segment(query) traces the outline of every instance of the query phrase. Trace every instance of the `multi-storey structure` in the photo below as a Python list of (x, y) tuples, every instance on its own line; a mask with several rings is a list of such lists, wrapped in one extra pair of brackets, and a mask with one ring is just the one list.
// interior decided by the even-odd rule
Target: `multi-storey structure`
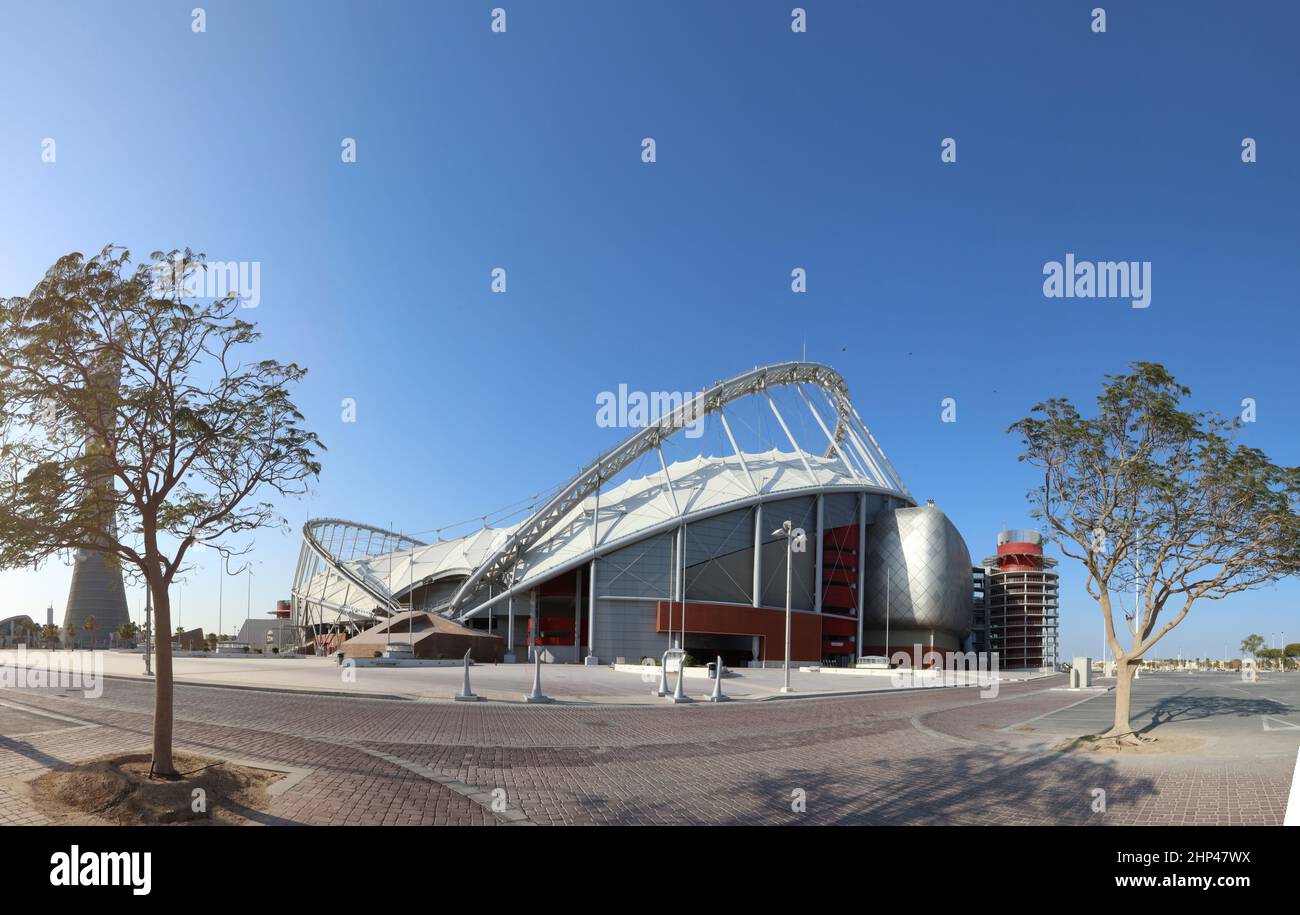
[(974, 604), (972, 629), (976, 650), (998, 652), (1001, 669), (1034, 669), (1055, 667), (1058, 661), (1058, 574), (1050, 570), (1056, 566), (1058, 560), (1044, 555), (1041, 534), (1026, 530), (1005, 530), (998, 535), (996, 554), (985, 558), (981, 567), (974, 569)]

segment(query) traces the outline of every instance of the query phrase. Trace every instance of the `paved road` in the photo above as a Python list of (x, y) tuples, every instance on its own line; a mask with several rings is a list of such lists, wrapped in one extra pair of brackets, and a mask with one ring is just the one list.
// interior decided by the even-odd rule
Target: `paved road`
[[(1201, 756), (1227, 759), (1272, 754), (1294, 757), (1296, 744), (1300, 736), (1300, 673), (1264, 673), (1258, 683), (1244, 683), (1238, 675), (1203, 672), (1169, 672), (1146, 675), (1134, 683), (1131, 721), (1138, 732), (1189, 737), (1202, 742)], [(1034, 732), (1063, 736), (1096, 731), (1109, 726), (1114, 714), (1114, 692), (1107, 692), (1081, 704), (1054, 713), (1027, 725)]]
[[(1049, 689), (1065, 682), (1060, 678), (1002, 686), (997, 698), (981, 699), (973, 688), (792, 701), (663, 707), (479, 705), (301, 695), (200, 686), (177, 688), (177, 744), (190, 751), (251, 757), (308, 771), (301, 781), (277, 798), (266, 822), (328, 824), (600, 824), (604, 823), (1011, 824), (1281, 823), (1300, 731), (1276, 733), (1278, 751), (1262, 753), (1243, 743), (1234, 756), (1112, 758), (1053, 752), (1059, 729), (1040, 729), (1045, 717), (1081, 707), (1079, 694)], [(27, 803), (16, 781), (70, 762), (148, 746), (152, 693), (147, 683), (110, 679), (98, 700), (69, 691), (5, 689), (2, 707), (29, 717), (0, 718), (0, 823), (40, 823), (44, 818)], [(57, 725), (32, 726), (32, 720), (58, 714)], [(1105, 792), (1105, 811), (1098, 809), (1098, 789)]]

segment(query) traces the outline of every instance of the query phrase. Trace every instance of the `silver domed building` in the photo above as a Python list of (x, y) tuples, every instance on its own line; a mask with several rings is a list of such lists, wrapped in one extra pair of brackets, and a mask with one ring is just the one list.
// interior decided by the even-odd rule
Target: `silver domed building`
[(924, 506), (899, 508), (879, 514), (866, 533), (863, 654), (890, 654), (901, 650), (915, 652), (914, 646), (942, 651), (958, 650), (971, 629), (973, 604), (970, 554), (964, 539), (946, 515), (931, 503)]

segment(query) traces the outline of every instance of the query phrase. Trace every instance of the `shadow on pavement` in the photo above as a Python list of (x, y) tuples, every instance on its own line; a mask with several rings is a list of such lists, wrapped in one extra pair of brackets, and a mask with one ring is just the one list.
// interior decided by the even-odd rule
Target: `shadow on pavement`
[(1058, 753), (1029, 757), (972, 749), (947, 752), (933, 758), (915, 759), (889, 767), (884, 778), (865, 790), (845, 787), (811, 773), (791, 773), (756, 784), (754, 793), (789, 798), (792, 787), (804, 787), (808, 796), (808, 812), (803, 816), (789, 814), (787, 822), (853, 825), (945, 825), (1016, 824), (1103, 825), (1106, 816), (1092, 809), (1099, 799), (1095, 789), (1104, 790), (1107, 809), (1136, 804), (1141, 798), (1158, 793), (1153, 780), (1118, 773), (1113, 764)]
[[(591, 797), (576, 800), (585, 813), (597, 822), (632, 823), (710, 823), (724, 825), (991, 825), (1010, 824), (1107, 825), (1107, 814), (1094, 810), (1102, 790), (1109, 811), (1133, 809), (1142, 799), (1159, 794), (1152, 779), (1118, 772), (1113, 763), (1054, 753), (1031, 757), (988, 750), (956, 748), (933, 757), (905, 759), (872, 768), (865, 785), (844, 781), (847, 773), (791, 768), (765, 776), (743, 786), (711, 791), (688, 790), (675, 802), (665, 796), (611, 799), (610, 805)], [(799, 790), (806, 804), (804, 813), (792, 810)]]
[(1140, 714), (1150, 716), (1151, 722), (1139, 729), (1137, 733), (1146, 734), (1163, 725), (1179, 721), (1202, 720), (1222, 716), (1253, 717), (1263, 715), (1284, 716), (1295, 710), (1289, 705), (1279, 701), (1262, 698), (1242, 698), (1183, 694), (1162, 699)]

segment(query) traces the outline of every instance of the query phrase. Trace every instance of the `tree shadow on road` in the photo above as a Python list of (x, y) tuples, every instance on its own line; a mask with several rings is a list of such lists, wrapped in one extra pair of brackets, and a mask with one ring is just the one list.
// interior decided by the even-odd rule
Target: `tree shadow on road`
[(971, 747), (882, 766), (866, 787), (845, 785), (837, 774), (794, 772), (760, 780), (754, 787), (754, 795), (779, 797), (781, 788), (788, 799), (792, 785), (803, 787), (809, 796), (806, 815), (790, 813), (785, 822), (850, 825), (977, 825), (1016, 824), (1105, 825), (1107, 816), (1097, 808), (1104, 796), (1106, 809), (1134, 804), (1142, 798), (1158, 793), (1153, 780), (1120, 774), (1113, 764), (1054, 753), (1025, 756)]
[(25, 740), (0, 735), (0, 751), (9, 751), (28, 759), (46, 768), (52, 769), (61, 768), (71, 765), (71, 763), (40, 750)]
[(1114, 763), (1052, 752), (1029, 756), (986, 748), (953, 746), (930, 755), (825, 769), (785, 768), (743, 783), (684, 785), (681, 793), (670, 791), (653, 796), (618, 798), (615, 803), (589, 796), (574, 799), (597, 822), (646, 823), (709, 823), (723, 825), (1104, 825), (1113, 821), (1100, 806), (1113, 813), (1136, 807), (1142, 799), (1159, 794), (1151, 778), (1119, 772)]
[(1280, 701), (1264, 698), (1242, 698), (1200, 695), (1189, 693), (1161, 699), (1141, 714), (1150, 716), (1151, 722), (1136, 731), (1140, 734), (1148, 734), (1163, 725), (1179, 721), (1202, 720), (1222, 716), (1245, 717), (1256, 717), (1261, 715), (1284, 716), (1295, 710), (1289, 705)]

